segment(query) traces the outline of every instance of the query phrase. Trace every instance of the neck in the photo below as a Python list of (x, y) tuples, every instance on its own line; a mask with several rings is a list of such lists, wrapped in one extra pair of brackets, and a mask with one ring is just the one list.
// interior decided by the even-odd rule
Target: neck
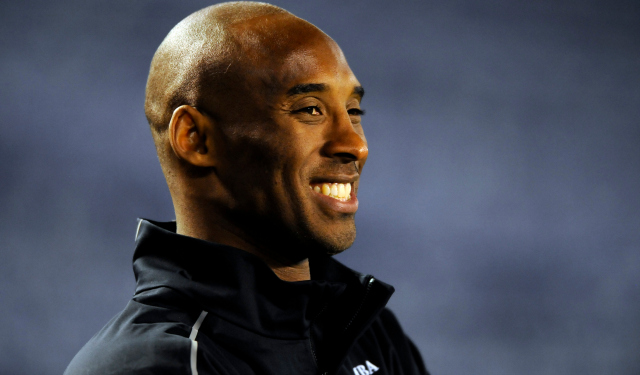
[[(310, 270), (308, 258), (295, 261), (290, 261), (279, 256), (277, 252), (269, 251), (253, 244), (241, 231), (235, 231), (231, 230), (224, 225), (225, 220), (218, 220), (203, 216), (198, 214), (199, 209), (180, 209), (175, 205), (177, 233), (183, 235), (238, 248), (257, 256), (263, 260), (281, 280), (291, 282), (310, 280)], [(184, 211), (189, 212), (186, 215)]]
[(297, 264), (285, 265), (276, 262), (272, 262), (265, 260), (267, 264), (280, 279), (284, 281), (292, 282), (310, 280), (310, 270), (309, 263), (308, 259), (305, 259)]

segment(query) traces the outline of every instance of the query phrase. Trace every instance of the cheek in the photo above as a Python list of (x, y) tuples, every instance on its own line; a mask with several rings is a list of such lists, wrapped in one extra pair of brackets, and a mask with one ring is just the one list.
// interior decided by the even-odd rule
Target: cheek
[(298, 124), (281, 119), (281, 121), (268, 121), (245, 123), (225, 132), (224, 147), (224, 159), (221, 163), (220, 178), (230, 194), (238, 204), (242, 202), (249, 204), (250, 200), (262, 208), (280, 204), (289, 204), (301, 196), (301, 183), (317, 163), (314, 157), (319, 152), (314, 152), (313, 145), (321, 140), (315, 138), (321, 136), (315, 128)]
[(241, 191), (254, 188), (265, 189), (269, 184), (274, 185), (280, 184), (281, 176), (288, 168), (293, 166), (292, 154), (295, 153), (296, 144), (286, 137), (280, 136), (275, 132), (265, 131), (264, 124), (262, 129), (255, 127), (249, 127), (230, 138), (224, 162), (226, 179)]

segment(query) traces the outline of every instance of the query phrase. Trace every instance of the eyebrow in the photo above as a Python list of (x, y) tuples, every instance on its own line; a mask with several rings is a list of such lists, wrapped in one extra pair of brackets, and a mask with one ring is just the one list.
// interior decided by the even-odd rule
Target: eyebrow
[[(314, 92), (323, 92), (328, 90), (328, 85), (321, 83), (309, 83), (307, 84), (299, 84), (292, 87), (287, 91), (287, 96), (292, 96)], [(353, 95), (354, 94), (358, 96), (362, 99), (365, 93), (363, 86), (355, 86), (353, 91)]]
[(291, 96), (308, 93), (313, 92), (320, 92), (327, 91), (329, 87), (325, 84), (319, 83), (310, 83), (308, 84), (299, 84), (294, 86), (287, 91), (287, 96)]

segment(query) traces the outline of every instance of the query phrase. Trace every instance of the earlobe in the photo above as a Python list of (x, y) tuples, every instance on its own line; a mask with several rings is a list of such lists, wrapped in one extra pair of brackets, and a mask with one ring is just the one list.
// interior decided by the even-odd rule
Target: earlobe
[(214, 166), (213, 153), (208, 144), (212, 143), (208, 141), (212, 134), (212, 124), (210, 119), (202, 114), (195, 108), (187, 105), (183, 105), (175, 109), (169, 124), (168, 133), (170, 144), (176, 156), (181, 159), (195, 166), (206, 167)]

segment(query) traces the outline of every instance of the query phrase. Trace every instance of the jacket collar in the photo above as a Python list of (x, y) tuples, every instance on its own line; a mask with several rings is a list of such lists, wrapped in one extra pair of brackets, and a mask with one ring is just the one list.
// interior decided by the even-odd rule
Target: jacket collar
[[(186, 295), (199, 304), (201, 308), (246, 329), (271, 337), (297, 339), (309, 336), (313, 325), (313, 331), (323, 331), (321, 325), (337, 325), (349, 327), (352, 342), (367, 327), (383, 308), (393, 292), (393, 287), (378, 281), (372, 293), (372, 278), (354, 271), (328, 256), (321, 256), (310, 258), (312, 281), (288, 282), (279, 279), (261, 259), (249, 253), (235, 248), (177, 234), (175, 222), (164, 223), (141, 219), (139, 224), (133, 263), (137, 283), (136, 294), (155, 288), (167, 287)], [(339, 330), (332, 328), (331, 332), (318, 340), (324, 346)]]

